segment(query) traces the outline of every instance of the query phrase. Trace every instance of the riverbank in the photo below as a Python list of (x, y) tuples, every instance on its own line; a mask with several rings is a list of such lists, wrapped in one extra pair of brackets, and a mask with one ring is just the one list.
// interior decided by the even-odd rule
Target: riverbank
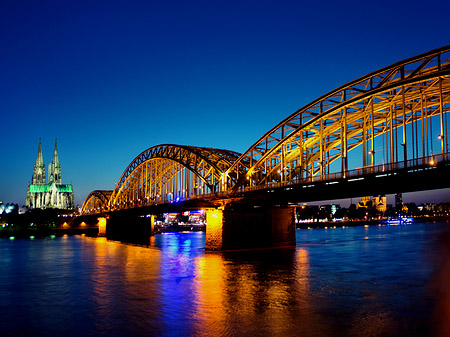
[[(371, 220), (355, 220), (337, 221), (333, 221), (301, 222), (296, 224), (296, 229), (326, 228), (351, 227), (364, 226), (387, 225), (387, 219), (375, 219)], [(435, 216), (431, 217), (427, 216), (426, 217), (422, 216), (423, 217), (413, 217), (413, 222), (431, 223), (440, 222), (450, 222), (450, 216)]]
[(328, 228), (349, 227), (374, 225), (378, 225), (381, 224), (382, 220), (369, 220), (365, 221), (357, 220), (355, 221), (332, 221), (310, 222), (305, 222), (297, 223), (296, 226), (297, 229), (301, 229), (322, 228)]
[[(59, 236), (64, 235), (79, 235), (84, 234), (90, 236), (98, 236), (98, 228), (76, 228), (72, 229), (68, 228), (41, 228), (13, 229), (9, 228), (7, 229), (0, 229), (0, 238), (8, 238), (12, 237), (16, 238), (37, 237), (47, 237), (53, 235)], [(297, 229), (330, 228), (366, 226), (371, 226), (386, 225), (386, 219), (378, 219), (376, 220), (360, 220), (348, 221), (304, 222), (295, 224)], [(179, 225), (177, 226), (155, 226), (155, 233), (177, 232), (190, 231), (206, 231), (206, 225), (198, 226)], [(430, 223), (439, 222), (450, 222), (450, 216), (436, 216), (434, 217), (415, 217), (413, 221), (416, 222)]]

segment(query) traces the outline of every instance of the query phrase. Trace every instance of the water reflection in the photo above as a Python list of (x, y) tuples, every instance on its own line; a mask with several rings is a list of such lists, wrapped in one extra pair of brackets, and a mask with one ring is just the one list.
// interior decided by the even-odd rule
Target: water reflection
[(443, 234), (440, 239), (438, 267), (432, 281), (437, 300), (436, 308), (434, 313), (434, 317), (436, 321), (436, 336), (441, 337), (446, 337), (450, 336), (450, 231)]
[[(92, 265), (95, 270), (91, 275), (91, 284), (93, 292), (92, 298), (95, 302), (91, 320), (97, 323), (94, 331), (113, 331), (115, 335), (138, 333), (149, 329), (149, 321), (158, 322), (163, 302), (161, 298), (162, 290), (161, 273), (162, 263), (162, 255), (160, 250), (133, 245), (127, 245), (116, 242), (107, 241), (106, 238), (95, 238), (95, 255)], [(161, 328), (159, 324), (150, 326), (156, 331)], [(128, 316), (133, 317), (131, 325)]]
[(213, 253), (204, 252), (205, 233), (175, 233), (156, 235), (144, 246), (108, 241), (104, 238), (92, 238), (76, 236), (29, 240), (5, 240), (0, 242), (0, 257), (2, 265), (0, 276), (0, 312), (5, 313), (0, 325), (1, 336), (75, 335), (80, 336), (103, 335), (111, 336), (148, 335), (166, 336), (183, 335), (207, 336), (224, 335), (376, 336), (430, 336), (433, 331), (433, 322), (440, 323), (435, 330), (439, 337), (448, 335), (449, 301), (448, 291), (450, 250), (446, 239), (439, 251), (438, 238), (450, 225), (417, 224), (407, 227), (332, 228), (297, 231), (297, 248)]
[(205, 254), (196, 258), (196, 310), (194, 314), (197, 318), (195, 327), (196, 333), (208, 335), (234, 335), (247, 334), (288, 335), (292, 333), (292, 327), (300, 320), (305, 322), (303, 330), (307, 332), (310, 323), (297, 315), (309, 316), (308, 279), (309, 271), (308, 252), (304, 249), (283, 249), (281, 250), (266, 250), (246, 252), (220, 253)]
[(230, 325), (226, 322), (228, 317), (224, 295), (226, 289), (225, 282), (225, 267), (222, 255), (210, 253), (205, 255), (199, 256), (195, 259), (196, 278), (195, 281), (195, 300), (193, 301), (195, 322), (193, 328), (196, 333), (202, 332), (206, 335), (214, 336), (215, 335), (224, 335), (229, 333)]

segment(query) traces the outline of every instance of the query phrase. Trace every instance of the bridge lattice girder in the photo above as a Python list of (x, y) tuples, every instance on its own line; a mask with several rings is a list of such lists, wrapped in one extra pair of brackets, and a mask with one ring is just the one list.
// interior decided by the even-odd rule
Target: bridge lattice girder
[[(448, 160), (448, 112), (450, 108), (450, 45), (405, 60), (366, 75), (334, 90), (303, 107), (282, 121), (264, 135), (242, 155), (231, 151), (199, 147), (172, 145), (161, 145), (150, 148), (136, 157), (123, 173), (109, 199), (109, 205), (114, 208), (129, 207), (145, 200), (153, 202), (160, 200), (164, 194), (176, 193), (180, 196), (189, 197), (196, 194), (205, 194), (231, 189), (235, 190), (248, 186), (268, 187), (275, 183), (305, 182), (318, 179), (325, 180), (333, 176), (345, 177), (348, 171), (375, 166), (390, 169), (397, 167), (395, 163), (418, 159), (423, 163), (437, 155), (443, 160)], [(96, 208), (105, 203), (105, 191), (93, 191), (83, 205), (83, 209)]]
[[(136, 157), (123, 173), (112, 194), (110, 201), (111, 205), (115, 207), (132, 202), (134, 203), (143, 201), (163, 199), (163, 196), (169, 193), (184, 197), (194, 194), (201, 188), (202, 193), (219, 191), (223, 182), (224, 173), (241, 154), (229, 150), (167, 144), (149, 148)], [(232, 172), (232, 177), (238, 174)]]
[(81, 211), (84, 212), (88, 210), (93, 210), (100, 211), (107, 208), (111, 196), (113, 191), (109, 190), (93, 190), (87, 197), (84, 202), (82, 206)]
[[(397, 63), (369, 74), (340, 87), (321, 97), (300, 109), (271, 129), (253, 145), (229, 168), (230, 172), (246, 172), (246, 176), (227, 176), (227, 184), (235, 189), (248, 185), (260, 186), (273, 182), (298, 180), (339, 171), (344, 172), (350, 170), (352, 166), (366, 167), (380, 163), (387, 164), (397, 161), (400, 153), (401, 160), (428, 156), (433, 153), (433, 129), (436, 135), (436, 124), (439, 124), (439, 135), (440, 151), (444, 153), (448, 152), (448, 145), (444, 141), (447, 135), (447, 113), (450, 107), (450, 47), (448, 46)], [(361, 145), (362, 149), (358, 160), (349, 163), (348, 153)], [(381, 148), (381, 155), (374, 154)], [(430, 122), (436, 123), (434, 129)]]

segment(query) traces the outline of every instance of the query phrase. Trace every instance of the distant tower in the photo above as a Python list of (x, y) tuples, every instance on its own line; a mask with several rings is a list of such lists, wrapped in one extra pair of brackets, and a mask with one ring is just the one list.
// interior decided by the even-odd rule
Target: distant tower
[(34, 167), (32, 179), (32, 184), (37, 185), (45, 185), (46, 183), (45, 166), (43, 162), (42, 148), (41, 145), (41, 139), (39, 139), (39, 144), (37, 157), (35, 166)]
[(48, 183), (50, 184), (54, 183), (56, 184), (60, 184), (62, 183), (61, 174), (61, 167), (59, 163), (58, 153), (57, 146), (57, 140), (55, 140), (55, 145), (53, 157), (52, 161), (49, 165), (48, 176)]
[(375, 196), (373, 197), (373, 201), (374, 205), (379, 212), (383, 213), (385, 212), (387, 208), (386, 201), (386, 196), (384, 195), (380, 195), (382, 196)]
[(41, 143), (41, 139), (40, 138), (37, 158), (33, 172), (32, 183), (28, 185), (26, 201), (26, 206), (30, 208), (49, 208), (70, 209), (74, 208), (74, 196), (72, 184), (62, 184), (61, 171), (61, 167), (59, 160), (57, 146), (57, 140), (55, 140), (55, 147), (52, 161), (49, 165), (48, 174), (48, 183), (46, 183), (45, 171), (45, 167), (43, 163), (43, 159)]
[(398, 193), (396, 194), (395, 195), (395, 208), (403, 209), (401, 208), (403, 208), (402, 193)]

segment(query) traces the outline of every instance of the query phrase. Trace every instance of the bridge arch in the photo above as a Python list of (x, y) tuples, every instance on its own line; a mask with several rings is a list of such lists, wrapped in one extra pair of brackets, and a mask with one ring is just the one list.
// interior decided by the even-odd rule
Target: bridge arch
[(322, 96), (298, 110), (267, 132), (230, 166), (229, 171), (238, 173), (234, 176), (226, 175), (227, 185), (236, 190), (248, 186), (265, 186), (274, 183), (284, 183), (324, 179), (330, 175), (338, 174), (345, 178), (346, 172), (357, 169), (364, 169), (381, 165), (383, 170), (402, 162), (406, 165), (409, 160), (434, 163), (437, 156), (448, 156), (448, 112), (450, 108), (450, 45), (405, 60), (371, 73), (348, 83)]
[(109, 190), (94, 190), (87, 196), (82, 206), (81, 210), (82, 214), (90, 211), (100, 212), (107, 209), (108, 205), (109, 205), (109, 201), (113, 191)]
[[(110, 198), (110, 205), (114, 208), (120, 208), (162, 201), (174, 201), (194, 197), (199, 194), (206, 194), (221, 191), (224, 180), (224, 174), (240, 155), (236, 152), (220, 149), (169, 144), (164, 144), (149, 148), (137, 156), (126, 169), (119, 180)], [(233, 171), (229, 171), (230, 176), (238, 176)]]

